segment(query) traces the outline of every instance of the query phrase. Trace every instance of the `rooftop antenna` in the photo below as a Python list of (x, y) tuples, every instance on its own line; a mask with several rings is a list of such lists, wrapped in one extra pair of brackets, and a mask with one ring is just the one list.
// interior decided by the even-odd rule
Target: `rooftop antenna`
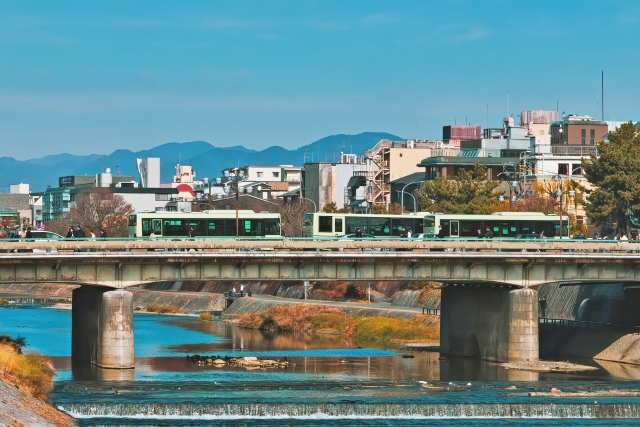
[(350, 149), (350, 154), (353, 154), (353, 147), (352, 140), (350, 132), (349, 133)]
[(487, 102), (487, 127), (489, 124), (489, 105)]
[(306, 147), (303, 155), (303, 163), (304, 165), (307, 161), (308, 156), (307, 154), (307, 150)]
[(507, 117), (510, 117), (510, 90), (508, 90), (508, 112)]
[(116, 176), (120, 176), (121, 175), (120, 171), (120, 167), (118, 166), (116, 166)]

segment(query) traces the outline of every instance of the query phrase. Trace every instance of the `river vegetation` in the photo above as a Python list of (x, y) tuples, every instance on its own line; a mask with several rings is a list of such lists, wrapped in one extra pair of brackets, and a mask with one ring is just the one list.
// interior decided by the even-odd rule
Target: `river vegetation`
[(213, 314), (212, 316), (211, 312), (203, 312), (199, 314), (198, 319), (200, 321), (211, 321), (213, 318)]
[(44, 400), (51, 389), (53, 385), (53, 377), (55, 374), (51, 360), (39, 354), (34, 353), (30, 354), (22, 354), (22, 349), (25, 345), (24, 339), (19, 337), (15, 339), (7, 335), (0, 335), (0, 379), (16, 387), (29, 393), (40, 400)]
[(3, 298), (0, 298), (0, 305), (8, 305), (9, 303), (9, 301)]
[(164, 314), (181, 314), (185, 312), (180, 309), (169, 305), (153, 303), (146, 306), (145, 309), (146, 312)]
[(380, 346), (393, 342), (435, 342), (439, 340), (439, 329), (433, 316), (418, 315), (412, 319), (403, 319), (377, 316), (367, 317), (355, 315), (348, 315), (340, 309), (310, 304), (292, 304), (281, 306), (274, 306), (266, 311), (242, 315), (239, 319), (239, 326), (245, 328), (285, 332), (300, 331), (312, 333), (340, 334), (360, 345)]

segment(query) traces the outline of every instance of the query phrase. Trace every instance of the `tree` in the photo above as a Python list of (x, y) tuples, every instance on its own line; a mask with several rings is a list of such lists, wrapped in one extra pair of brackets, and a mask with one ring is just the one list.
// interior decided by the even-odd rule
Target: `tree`
[(122, 237), (128, 235), (128, 215), (134, 212), (133, 207), (126, 201), (122, 195), (116, 194), (110, 191), (106, 188), (94, 188), (89, 191), (78, 193), (75, 197), (75, 205), (65, 217), (65, 220), (71, 225), (79, 225), (84, 229), (92, 229), (98, 235), (99, 229), (105, 229), (109, 237)]
[(282, 232), (284, 236), (293, 237), (297, 237), (302, 236), (303, 217), (307, 211), (307, 207), (305, 203), (295, 201), (282, 204), (279, 210), (281, 216), (282, 226)]
[(640, 209), (640, 157), (636, 156), (640, 148), (640, 131), (630, 122), (621, 125), (616, 131), (610, 132), (608, 136), (609, 142), (601, 141), (598, 145), (599, 156), (592, 154), (589, 159), (583, 159), (583, 166), (586, 179), (597, 188), (588, 196), (585, 210), (588, 217), (594, 224), (609, 226), (616, 223), (618, 229), (622, 229), (629, 235), (632, 227), (638, 227), (636, 213)]
[(373, 205), (370, 210), (370, 213), (373, 214), (388, 214), (388, 212), (385, 206), (383, 205)]
[(453, 179), (449, 179), (442, 177), (429, 181), (414, 191), (419, 206), (421, 211), (470, 214), (488, 214), (501, 210), (497, 197), (502, 193), (494, 193), (495, 188), (499, 186), (499, 181), (486, 181), (486, 166), (476, 163), (471, 170), (460, 169)]
[(350, 208), (347, 206), (344, 207), (339, 209), (337, 208), (337, 204), (334, 202), (329, 202), (323, 207), (322, 211), (326, 213), (350, 213)]
[(389, 211), (388, 209), (389, 214), (403, 214), (404, 212), (404, 208), (398, 203), (394, 203), (389, 206)]

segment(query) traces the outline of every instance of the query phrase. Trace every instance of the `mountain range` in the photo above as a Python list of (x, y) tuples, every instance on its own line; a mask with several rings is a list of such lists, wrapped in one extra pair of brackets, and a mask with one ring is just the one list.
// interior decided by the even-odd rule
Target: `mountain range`
[(221, 175), (221, 171), (226, 167), (257, 165), (265, 166), (284, 165), (302, 166), (306, 162), (326, 161), (331, 162), (339, 161), (341, 151), (361, 155), (382, 139), (404, 140), (398, 136), (382, 132), (367, 132), (356, 135), (332, 135), (293, 150), (289, 150), (278, 146), (272, 146), (262, 150), (249, 149), (242, 146), (224, 147), (216, 147), (207, 142), (199, 141), (178, 143), (174, 142), (163, 144), (148, 150), (136, 151), (119, 149), (108, 155), (95, 154), (80, 156), (67, 153), (52, 155), (21, 161), (8, 157), (0, 157), (0, 185), (3, 191), (8, 191), (9, 184), (26, 183), (30, 184), (32, 192), (45, 191), (48, 185), (58, 187), (58, 177), (73, 175), (94, 175), (109, 167), (114, 175), (132, 175), (137, 181), (136, 158), (157, 157), (161, 158), (161, 182), (172, 182), (177, 162), (192, 166), (196, 172), (196, 179), (200, 180), (205, 177), (214, 178)]

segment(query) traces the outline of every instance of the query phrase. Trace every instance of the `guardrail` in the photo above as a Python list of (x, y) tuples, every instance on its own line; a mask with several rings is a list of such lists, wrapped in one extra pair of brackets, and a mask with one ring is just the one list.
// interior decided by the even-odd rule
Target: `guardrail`
[(436, 315), (438, 315), (438, 317), (441, 313), (441, 309), (435, 308), (424, 308), (424, 307), (422, 308), (423, 314)]
[(510, 252), (528, 252), (576, 254), (578, 256), (612, 253), (617, 255), (640, 256), (640, 241), (583, 240), (555, 239), (544, 240), (522, 239), (424, 239), (420, 240), (393, 238), (359, 240), (355, 239), (345, 240), (338, 238), (281, 238), (277, 239), (261, 238), (168, 238), (151, 240), (147, 238), (124, 238), (118, 239), (80, 240), (76, 239), (48, 240), (14, 240), (0, 239), (0, 255), (8, 253), (38, 251), (78, 252), (149, 251), (180, 251), (189, 250), (210, 252), (224, 250), (247, 251), (342, 251), (350, 252), (365, 251), (407, 251), (415, 253), (436, 251), (443, 252)]
[(599, 330), (615, 330), (633, 334), (640, 334), (640, 326), (616, 324), (614, 323), (572, 320), (568, 319), (546, 318), (539, 318), (539, 323), (545, 325), (560, 326), (570, 328), (592, 329)]

